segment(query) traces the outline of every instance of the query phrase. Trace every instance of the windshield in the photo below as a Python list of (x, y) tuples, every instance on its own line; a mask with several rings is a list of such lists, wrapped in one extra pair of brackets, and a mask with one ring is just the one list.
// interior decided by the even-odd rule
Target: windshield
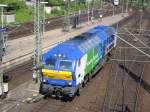
[(67, 71), (71, 71), (72, 67), (72, 62), (70, 61), (60, 61), (60, 67), (59, 65), (60, 69), (60, 70), (64, 71), (62, 70)]
[(56, 60), (55, 58), (50, 58), (46, 60), (45, 61), (46, 66), (45, 64), (44, 68), (47, 69), (54, 69), (55, 68)]

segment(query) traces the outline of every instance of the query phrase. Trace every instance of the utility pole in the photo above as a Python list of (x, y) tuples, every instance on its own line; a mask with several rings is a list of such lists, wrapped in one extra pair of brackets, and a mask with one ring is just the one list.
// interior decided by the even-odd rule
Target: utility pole
[(37, 80), (36, 81), (36, 83), (40, 84), (40, 80), (41, 76), (40, 71), (41, 73), (40, 69), (41, 65), (40, 58), (41, 60), (42, 50), (42, 27), (41, 23), (42, 24), (41, 20), (40, 11), (40, 0), (35, 0), (35, 10), (34, 25), (34, 40), (35, 44), (34, 51), (34, 66), (33, 75), (33, 79)]
[(65, 12), (64, 25), (64, 31), (69, 31), (70, 22), (69, 17), (69, 8), (70, 10), (69, 4), (70, 0), (64, 0), (65, 6)]
[[(0, 67), (2, 64), (2, 60), (4, 53), (4, 47), (5, 49), (4, 42), (5, 42), (4, 39), (4, 15), (3, 17), (4, 11), (4, 7), (8, 7), (6, 6), (8, 5), (0, 4), (1, 10), (1, 24), (0, 37), (0, 48), (1, 46), (0, 51)], [(0, 69), (0, 96), (3, 96), (4, 94), (4, 89), (3, 76), (3, 69)]]

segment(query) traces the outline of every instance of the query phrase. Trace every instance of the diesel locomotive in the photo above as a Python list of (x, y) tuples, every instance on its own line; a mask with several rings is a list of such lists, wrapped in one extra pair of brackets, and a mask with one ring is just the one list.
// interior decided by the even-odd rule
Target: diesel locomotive
[(49, 94), (55, 97), (55, 96), (60, 97), (67, 96), (71, 98), (72, 98), (76, 95), (80, 95), (79, 94), (80, 87), (84, 86), (91, 77), (95, 74), (98, 69), (100, 69), (104, 62), (104, 60), (106, 56), (116, 45), (117, 39), (115, 35), (116, 35), (116, 29), (111, 26), (96, 26), (88, 31), (71, 39), (59, 44), (42, 55), (42, 60), (41, 58), (42, 63), (41, 76), (42, 76), (41, 80), (40, 93), (43, 94)]

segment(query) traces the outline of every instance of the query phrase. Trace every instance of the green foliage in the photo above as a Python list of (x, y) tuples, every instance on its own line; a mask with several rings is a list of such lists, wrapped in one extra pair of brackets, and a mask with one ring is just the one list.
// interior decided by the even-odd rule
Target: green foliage
[(34, 13), (33, 9), (23, 8), (19, 9), (18, 11), (14, 12), (16, 16), (16, 22), (18, 23), (22, 23), (26, 22), (33, 21), (34, 15)]
[(4, 9), (8, 12), (10, 12), (15, 10), (16, 11), (22, 8), (26, 8), (25, 2), (24, 1), (16, 0), (1, 0), (0, 3), (1, 4), (6, 4), (9, 6)]

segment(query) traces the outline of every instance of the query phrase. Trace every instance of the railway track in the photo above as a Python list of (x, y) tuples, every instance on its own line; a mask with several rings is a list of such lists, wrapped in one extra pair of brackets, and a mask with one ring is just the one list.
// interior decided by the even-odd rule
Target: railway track
[[(109, 74), (113, 73), (115, 74), (116, 73), (116, 69), (118, 69), (118, 74), (115, 80), (117, 81), (115, 87), (117, 88), (114, 88), (112, 84), (113, 90), (114, 91), (112, 95), (107, 95), (108, 99), (111, 96), (111, 103), (106, 103), (106, 108), (109, 107), (108, 109), (110, 111), (104, 111), (105, 112), (113, 111), (115, 112), (122, 109), (122, 98), (123, 94), (122, 83), (124, 79), (126, 74), (125, 70), (124, 70), (118, 66), (118, 63), (108, 63), (97, 75), (96, 77), (91, 80), (85, 88), (81, 91), (81, 95), (80, 97), (76, 97), (72, 102), (61, 102), (60, 100), (52, 99), (43, 99), (35, 104), (23, 104), (22, 102), (18, 108), (17, 106), (10, 110), (10, 112), (22, 111), (31, 112), (49, 112), (47, 111), (58, 112), (60, 111), (65, 112), (79, 112), (77, 111), (84, 112), (94, 112), (103, 111), (103, 104), (104, 98), (106, 92), (107, 80), (109, 80)], [(7, 73), (11, 75), (13, 74), (13, 79), (15, 80), (11, 80), (10, 85), (14, 85), (10, 87), (12, 89), (25, 82), (31, 79), (32, 75), (31, 66), (32, 68), (32, 64), (33, 63), (29, 62), (17, 68), (9, 71)], [(135, 106), (137, 87), (137, 82), (130, 76), (128, 76), (127, 87), (129, 87), (128, 94), (126, 94), (126, 96), (131, 98), (125, 99), (125, 104), (128, 108), (133, 110)], [(129, 50), (130, 51), (125, 50), (121, 50), (120, 52), (120, 48), (117, 48), (115, 54), (115, 58), (119, 58), (126, 59), (130, 58), (133, 59), (140, 59), (136, 55), (142, 55), (138, 53), (140, 52)], [(140, 74), (148, 65), (144, 65), (141, 63), (135, 63), (131, 64), (126, 62), (125, 64), (128, 69), (137, 72), (136, 74)], [(121, 29), (123, 26), (130, 27), (128, 28), (134, 27), (136, 21), (134, 21), (135, 18), (130, 20), (129, 25), (129, 26), (124, 24), (127, 24), (125, 23), (121, 25)], [(126, 35), (127, 37), (126, 39), (134, 44), (133, 39), (132, 39), (128, 37), (130, 35)], [(120, 42), (119, 46), (122, 45), (122, 47), (130, 47), (123, 44), (125, 43)], [(143, 91), (139, 94), (141, 97), (139, 98), (145, 97), (140, 95), (143, 93), (142, 92), (145, 93), (145, 90), (141, 90)], [(134, 54), (132, 53), (136, 54), (134, 57), (130, 56), (127, 55), (130, 54)], [(141, 60), (144, 57), (140, 57)], [(146, 101), (143, 98), (142, 101)], [(144, 106), (140, 108), (146, 108)], [(119, 53), (121, 55), (116, 55)], [(135, 26), (135, 28), (139, 27)]]
[[(72, 102), (62, 102), (58, 100), (52, 99), (48, 99), (44, 100), (44, 98), (42, 101), (35, 104), (32, 104), (29, 106), (24, 107), (23, 109), (29, 109), (28, 111), (37, 112), (41, 112), (39, 111), (46, 112), (50, 111), (59, 112), (59, 111), (66, 112), (78, 112), (76, 111), (85, 112), (97, 112), (101, 110), (102, 110), (102, 106), (104, 98), (105, 92), (105, 88), (107, 84), (106, 81), (107, 80), (109, 79), (109, 74), (113, 73), (112, 72), (116, 73), (115, 69), (113, 69), (111, 68), (119, 67), (118, 64), (115, 64), (115, 67), (113, 67), (113, 64), (107, 64), (95, 78), (88, 83), (87, 87), (82, 90), (84, 91), (81, 91), (81, 95), (80, 97), (76, 97)], [(122, 86), (120, 86), (118, 85), (119, 88), (120, 89), (115, 91), (111, 100), (114, 101), (112, 104), (109, 104), (111, 111), (119, 111), (120, 107), (121, 103), (122, 105), (122, 99), (121, 101), (122, 95), (115, 95), (114, 97), (114, 94), (117, 94), (117, 92), (122, 93)], [(130, 87), (130, 91), (127, 92), (129, 92), (127, 97), (131, 97), (127, 100), (126, 98), (126, 104), (129, 109), (133, 108), (133, 106), (135, 98), (131, 96), (133, 96), (134, 96), (136, 91), (136, 85), (137, 85), (131, 77), (128, 81), (131, 86)], [(122, 74), (118, 76), (116, 80), (118, 79), (117, 83), (116, 84), (122, 83), (122, 80), (119, 79), (124, 79), (124, 72), (122, 72), (122, 69), (119, 69), (119, 73)], [(131, 69), (137, 69), (137, 65), (135, 68), (135, 63), (132, 64), (132, 67), (130, 63), (129, 64)], [(122, 54), (120, 58), (124, 58), (124, 52), (125, 54), (127, 53), (123, 51), (119, 52)], [(143, 66), (136, 72), (140, 73), (143, 68)], [(113, 106), (111, 105), (116, 106), (115, 109), (111, 107)], [(121, 45), (125, 45), (124, 43), (120, 42)], [(128, 40), (132, 40), (133, 41), (131, 38), (128, 38)], [(28, 108), (31, 108), (31, 106), (33, 107), (31, 110)], [(137, 51), (134, 51), (134, 52), (138, 54)], [(109, 112), (110, 110), (108, 111), (103, 111), (105, 112)], [(118, 99), (120, 100), (116, 101), (118, 97)], [(136, 58), (137, 59), (136, 55), (134, 58)], [(119, 47), (117, 50), (120, 49)], [(130, 22), (133, 23), (133, 22), (134, 21)], [(132, 52), (131, 49), (130, 52)], [(115, 104), (115, 105), (113, 104), (114, 102)], [(108, 70), (113, 70), (111, 71)], [(113, 89), (115, 89), (114, 87)], [(133, 89), (134, 87), (134, 91)], [(107, 97), (109, 97), (108, 95)], [(105, 74), (107, 75), (104, 75)], [(97, 91), (98, 90), (100, 91)], [(132, 102), (129, 102), (130, 101)]]
[(11, 90), (24, 83), (30, 80), (31, 78), (32, 80), (32, 65), (33, 67), (32, 63), (33, 64), (30, 60), (29, 62), (27, 62), (21, 65), (17, 66), (17, 68), (10, 69), (9, 71), (6, 71), (5, 75), (6, 73), (9, 77), (10, 76), (11, 81), (10, 79), (9, 83), (9, 89)]
[[(143, 79), (141, 79), (141, 77), (144, 78), (145, 76), (144, 71), (150, 71), (147, 69), (145, 69), (148, 63), (136, 62), (126, 62), (124, 61), (122, 62), (119, 61), (113, 65), (115, 66), (113, 69), (110, 74), (110, 78), (108, 81), (108, 85), (103, 107), (103, 112), (108, 112), (112, 111), (115, 112), (120, 111), (122, 112), (126, 110), (126, 111), (131, 112), (150, 112), (147, 109), (147, 111), (140, 109), (143, 108), (143, 109), (146, 108), (145, 106), (141, 104), (142, 98), (145, 98), (140, 91), (142, 90), (146, 92), (148, 92), (148, 90), (143, 87), (141, 83)], [(132, 60), (147, 61), (148, 59), (136, 50), (128, 45), (122, 42), (119, 43), (119, 44), (122, 48), (115, 52), (114, 57), (115, 58), (125, 60), (129, 59)], [(137, 42), (136, 43), (133, 37), (133, 36), (127, 34), (125, 35), (119, 35), (123, 38), (134, 45), (139, 47), (143, 47), (139, 41)], [(131, 21), (132, 24), (128, 26), (128, 25), (125, 27), (134, 28), (139, 28), (138, 24), (137, 23), (139, 17), (133, 21)], [(138, 38), (142, 39), (148, 46), (150, 41), (150, 40), (146, 39), (143, 39), (143, 37), (139, 35), (138, 34)], [(144, 29), (146, 29), (150, 27), (145, 25), (147, 25), (148, 24), (145, 24)], [(142, 49), (144, 52), (149, 51), (149, 49)], [(133, 34), (137, 33), (137, 31), (134, 31)], [(144, 18), (143, 25), (146, 20)], [(124, 32), (126, 31), (124, 30), (123, 30)], [(148, 84), (149, 83), (145, 84), (148, 85)], [(145, 87), (148, 88), (150, 87)]]
[[(111, 110), (115, 110), (116, 109), (116, 105), (114, 109), (113, 109), (114, 105), (113, 103), (118, 102), (118, 99), (116, 99), (120, 96), (122, 88), (122, 85), (120, 85), (122, 80), (122, 77), (118, 74), (122, 74), (120, 70), (119, 68), (118, 70), (118, 63), (112, 63), (111, 67), (112, 65), (112, 68), (110, 70), (109, 75), (110, 73), (109, 78), (107, 82), (107, 86), (106, 91), (105, 98), (103, 103), (102, 112), (107, 112), (107, 111), (109, 112)], [(119, 48), (115, 48), (117, 49), (115, 50), (113, 55), (115, 55), (112, 57), (117, 59), (120, 58), (121, 52)], [(134, 17), (128, 24), (124, 25), (125, 26), (130, 26), (130, 27), (135, 24), (134, 18), (135, 19)], [(121, 40), (117, 40), (119, 41), (117, 46), (119, 46), (123, 44), (125, 44), (120, 41)], [(122, 29), (121, 27), (120, 30)]]
[[(25, 23), (21, 25), (13, 26), (15, 27), (11, 26), (8, 26), (8, 40), (10, 40), (20, 38), (26, 36), (32, 35), (33, 34), (33, 30), (30, 30), (34, 28), (33, 25), (34, 27), (34, 23), (30, 22), (29, 23)], [(59, 28), (63, 28), (64, 16), (60, 16), (62, 17), (56, 17), (49, 20), (46, 20), (46, 24), (45, 27), (46, 31), (53, 30)], [(102, 8), (104, 9), (94, 9), (93, 11), (94, 17), (95, 19), (99, 18), (99, 14), (103, 14), (103, 17), (105, 17), (113, 14), (112, 6), (108, 5), (107, 5)], [(75, 14), (79, 16), (80, 16), (80, 23), (82, 23), (88, 21), (88, 18), (87, 13), (88, 12), (84, 11), (79, 15), (80, 14)], [(73, 22), (74, 20), (74, 15), (70, 15), (70, 24), (71, 26), (75, 23)], [(115, 8), (114, 13), (117, 14), (115, 13), (119, 13), (121, 12), (121, 8), (120, 7), (116, 7), (118, 8)], [(90, 18), (92, 15), (92, 13), (90, 13)]]
[[(10, 90), (14, 88), (15, 88), (22, 83), (25, 83), (23, 82), (27, 81), (27, 76), (28, 78), (28, 80), (32, 78), (32, 69), (31, 71), (32, 65), (32, 60), (31, 60), (27, 62), (15, 67), (15, 68), (10, 69), (7, 71), (5, 71), (5, 74), (9, 75), (12, 79), (10, 82), (10, 88), (9, 86)], [(122, 21), (120, 25), (124, 23)], [(21, 79), (25, 79), (26, 80), (21, 80)], [(81, 18), (84, 19), (86, 18)], [(109, 13), (108, 14), (109, 16)], [(126, 20), (125, 21), (126, 23)], [(16, 81), (17, 80), (19, 81)]]
[[(78, 111), (83, 112), (89, 112), (93, 111), (96, 112), (100, 110), (101, 110), (102, 105), (104, 98), (105, 92), (105, 88), (107, 84), (106, 81), (109, 77), (109, 71), (107, 70), (110, 70), (112, 65), (111, 64), (107, 64), (104, 69), (103, 68), (99, 74), (92, 80), (90, 82), (87, 87), (83, 88), (83, 91), (81, 91), (81, 95), (80, 97), (76, 97), (72, 102), (61, 102), (60, 100), (52, 99), (47, 99), (45, 100), (43, 99), (39, 102), (35, 104), (20, 104), (20, 107), (16, 107), (10, 110), (12, 112), (16, 112), (16, 110), (22, 111), (23, 110), (29, 112), (38, 112), (42, 111), (43, 112), (51, 111), (58, 112), (58, 111), (67, 112), (65, 111), (72, 112)], [(15, 74), (13, 74), (14, 76), (14, 81), (13, 79), (11, 83), (10, 81), (11, 86), (13, 83), (12, 89), (16, 87), (20, 84), (17, 80), (18, 80), (26, 78), (29, 80), (31, 79), (32, 72), (30, 67), (32, 66), (31, 63), (27, 63), (26, 66), (22, 66), (22, 71), (20, 67), (16, 69), (20, 69), (17, 71), (14, 69), (8, 72), (11, 76), (13, 70)], [(20, 78), (20, 74), (22, 75)], [(105, 74), (107, 75), (102, 75)], [(25, 79), (24, 81), (26, 81)], [(100, 91), (97, 91), (98, 90)]]

